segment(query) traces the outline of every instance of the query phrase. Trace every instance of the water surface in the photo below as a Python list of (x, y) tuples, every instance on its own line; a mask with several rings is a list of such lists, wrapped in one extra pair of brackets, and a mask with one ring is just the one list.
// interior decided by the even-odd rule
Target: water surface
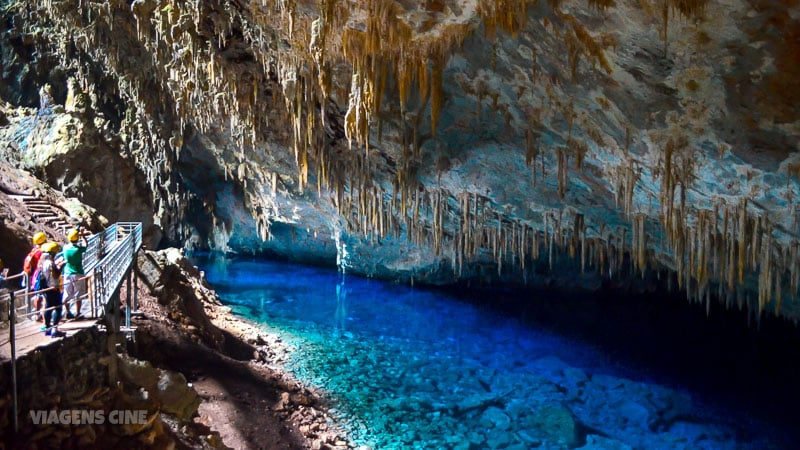
[(333, 270), (263, 260), (199, 257), (195, 260), (226, 304), (232, 307), (234, 313), (269, 327), (295, 349), (285, 367), (303, 381), (329, 392), (338, 414), (358, 444), (377, 449), (402, 448), (515, 448), (683, 448), (690, 449), (779, 448), (764, 425), (748, 419), (745, 411), (723, 411), (698, 395), (676, 386), (656, 383), (635, 367), (623, 367), (598, 348), (520, 323), (511, 317), (452, 298), (445, 294), (341, 274)]

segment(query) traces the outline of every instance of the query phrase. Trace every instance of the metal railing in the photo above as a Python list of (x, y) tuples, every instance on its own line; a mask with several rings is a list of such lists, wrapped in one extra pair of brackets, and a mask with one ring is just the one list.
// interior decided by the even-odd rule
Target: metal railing
[[(107, 227), (103, 232), (87, 237), (87, 248), (83, 256), (84, 273), (88, 274), (89, 295), (95, 308), (105, 304), (116, 289), (133, 260), (133, 255), (141, 248), (142, 240), (142, 224), (137, 222), (120, 222)], [(24, 288), (13, 292), (15, 298), (25, 300), (15, 305), (17, 318), (22, 319), (36, 314), (30, 313), (32, 306), (32, 300), (37, 293), (31, 292), (31, 288), (27, 274), (21, 273), (7, 279), (7, 282), (17, 278), (23, 278), (22, 284)], [(98, 283), (96, 279), (96, 272), (103, 272), (102, 283)], [(0, 305), (6, 302), (9, 296), (5, 295), (0, 300)], [(123, 263), (127, 259), (128, 264)]]
[[(119, 308), (119, 296), (115, 296), (126, 276), (131, 274), (131, 268), (134, 264), (136, 255), (142, 244), (142, 223), (124, 222), (111, 225), (102, 232), (87, 238), (87, 249), (83, 256), (84, 278), (89, 288), (87, 295), (91, 302), (92, 316), (97, 317), (99, 311), (103, 311), (109, 302), (113, 300), (110, 310), (114, 312), (111, 318), (111, 327), (114, 332), (120, 331)], [(33, 318), (42, 311), (32, 311), (32, 300), (34, 296), (58, 288), (52, 287), (37, 291), (30, 291), (31, 284), (28, 275), (23, 272), (4, 279), (5, 283), (21, 279), (24, 289), (15, 290), (11, 289), (0, 298), (0, 310), (8, 311), (9, 339), (11, 354), (12, 375), (13, 421), (14, 432), (18, 432), (18, 420), (16, 370), (16, 323), (18, 318)], [(128, 304), (126, 322), (130, 329), (130, 306)], [(130, 285), (133, 280), (129, 277), (128, 302), (130, 303)], [(19, 306), (17, 300), (20, 296), (23, 300)], [(17, 313), (22, 309), (22, 314)]]
[[(142, 241), (142, 223), (128, 222), (114, 224), (105, 229), (102, 233), (98, 233), (87, 238), (87, 249), (84, 254), (83, 261), (85, 278), (89, 287), (87, 295), (92, 302), (94, 314), (101, 307), (106, 304), (117, 289), (134, 260), (134, 256), (141, 247)], [(7, 283), (17, 279), (22, 279), (22, 288), (0, 296), (0, 307), (4, 311), (9, 311), (12, 307), (11, 303), (13, 298), (14, 316), (18, 319), (31, 318), (40, 312), (31, 312), (33, 298), (44, 291), (32, 291), (31, 281), (25, 272), (6, 278)]]
[(96, 267), (105, 253), (106, 242), (111, 243), (116, 239), (117, 227), (116, 223), (108, 227), (101, 233), (94, 234), (87, 239), (87, 249), (83, 257), (83, 261), (84, 269), (87, 273)]
[(141, 223), (125, 223), (123, 224), (115, 224), (114, 239), (119, 239), (111, 249), (93, 269), (95, 277), (94, 282), (94, 300), (96, 305), (104, 305), (110, 300), (116, 289), (120, 285), (132, 263), (135, 254), (141, 246)]

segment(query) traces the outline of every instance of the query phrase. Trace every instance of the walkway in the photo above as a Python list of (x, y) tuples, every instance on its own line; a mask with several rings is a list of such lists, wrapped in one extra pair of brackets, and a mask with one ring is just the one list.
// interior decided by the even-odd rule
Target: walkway
[[(111, 319), (111, 326), (117, 330), (125, 331), (119, 316), (119, 302), (115, 296), (126, 277), (130, 278), (131, 270), (142, 241), (142, 223), (115, 223), (102, 232), (91, 236), (87, 240), (87, 250), (84, 256), (84, 267), (86, 271), (87, 293), (84, 299), (81, 312), (87, 319), (67, 321), (58, 327), (69, 336), (84, 328), (94, 326), (99, 318), (108, 310), (117, 312)], [(14, 352), (18, 357), (52, 341), (58, 340), (44, 335), (40, 328), (42, 323), (33, 320), (32, 305), (33, 292), (26, 289), (21, 289), (14, 292), (15, 305), (14, 314), (16, 318), (13, 329), (6, 312), (10, 313), (8, 306), (10, 298), (8, 294), (0, 295), (0, 307), (4, 312), (3, 317), (4, 321), (0, 325), (0, 359), (10, 359), (12, 354), (11, 337), (13, 333), (15, 347)], [(22, 273), (9, 278), (17, 285), (19, 278), (25, 278)], [(113, 298), (112, 307), (107, 307)], [(126, 308), (128, 315), (132, 308)], [(130, 324), (128, 317), (125, 323)]]

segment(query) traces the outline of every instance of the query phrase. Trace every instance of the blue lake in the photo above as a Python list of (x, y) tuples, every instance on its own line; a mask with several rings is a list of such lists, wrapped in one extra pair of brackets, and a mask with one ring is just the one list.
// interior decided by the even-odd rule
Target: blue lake
[(334, 270), (262, 260), (198, 257), (194, 259), (223, 300), (236, 314), (269, 327), (294, 349), (285, 367), (300, 379), (329, 393), (336, 414), (357, 444), (376, 449), (591, 448), (702, 449), (783, 448), (766, 425), (747, 418), (747, 412), (724, 410), (703, 396), (662, 380), (657, 383), (638, 368), (620, 365), (599, 348), (523, 324), (509, 316), (462, 301), (442, 293), (340, 274)]

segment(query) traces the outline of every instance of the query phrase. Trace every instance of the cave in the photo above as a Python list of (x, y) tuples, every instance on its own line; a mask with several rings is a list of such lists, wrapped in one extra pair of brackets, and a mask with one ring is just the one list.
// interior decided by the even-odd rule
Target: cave
[[(140, 289), (147, 300), (133, 320), (140, 330), (107, 350), (121, 368), (138, 358), (163, 377), (175, 370), (202, 391), (230, 370), (224, 391), (258, 393), (278, 422), (259, 438), (259, 404), (201, 392), (200, 414), (169, 412), (157, 427), (123, 435), (139, 445), (233, 448), (795, 448), (800, 442), (796, 405), (800, 400), (800, 286), (800, 3), (796, 0), (424, 0), (235, 0), (33, 0), (0, 5), (0, 257), (13, 275), (22, 266), (33, 232), (44, 231), (55, 238), (76, 222), (97, 233), (115, 223), (141, 223), (143, 246), (124, 292)], [(83, 430), (41, 446), (123, 445), (109, 424), (92, 441)], [(215, 439), (181, 436), (183, 422), (206, 425)], [(53, 206), (52, 217), (20, 200), (35, 197)], [(8, 446), (33, 445), (30, 436), (17, 432)], [(44, 408), (81, 409), (64, 401)]]

